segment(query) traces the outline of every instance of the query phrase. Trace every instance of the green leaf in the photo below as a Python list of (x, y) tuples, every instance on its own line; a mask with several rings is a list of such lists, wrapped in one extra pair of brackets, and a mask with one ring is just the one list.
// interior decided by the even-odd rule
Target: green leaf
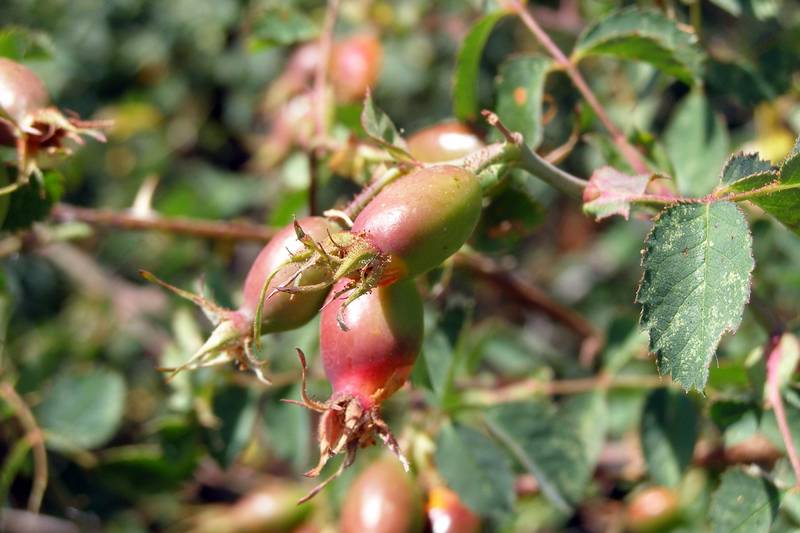
[(37, 60), (48, 59), (52, 57), (54, 50), (54, 46), (46, 34), (23, 27), (13, 26), (0, 29), (0, 57), (5, 57), (16, 61), (29, 60)]
[(225, 467), (232, 465), (250, 441), (257, 414), (256, 406), (257, 398), (246, 389), (232, 386), (224, 389), (216, 394), (213, 400), (213, 411), (221, 425), (210, 435), (210, 450), (213, 456)]
[(643, 175), (631, 176), (623, 173), (609, 166), (604, 166), (594, 171), (583, 194), (583, 212), (595, 216), (597, 221), (615, 215), (621, 215), (627, 220), (629, 216), (631, 201), (643, 195), (651, 178), (649, 175)]
[(743, 179), (755, 175), (773, 171), (774, 167), (770, 162), (762, 160), (756, 153), (750, 154), (739, 153), (732, 156), (728, 161), (723, 169), (720, 181), (726, 184), (738, 182)]
[(431, 387), (437, 398), (441, 401), (445, 399), (449, 390), (452, 379), (454, 356), (454, 351), (448, 340), (446, 335), (437, 327), (430, 329), (426, 327), (426, 334), (423, 342), (422, 355), (430, 381)]
[(698, 414), (692, 401), (686, 394), (674, 390), (658, 389), (649, 395), (644, 408), (641, 426), (641, 436), (642, 448), (651, 478), (655, 483), (673, 487), (678, 485), (685, 470), (691, 462), (695, 443), (698, 435)]
[(499, 190), (488, 200), (488, 204), (484, 206), (478, 225), (473, 235), (474, 245), (478, 250), (494, 254), (513, 252), (519, 249), (520, 241), (526, 238), (545, 221), (545, 209), (528, 187), (512, 176), (501, 184)]
[(734, 400), (723, 400), (713, 403), (709, 410), (709, 416), (723, 435), (723, 440), (726, 447), (732, 446), (744, 441), (753, 436), (759, 429), (759, 420), (761, 416), (757, 405), (753, 403)]
[(390, 118), (380, 109), (375, 105), (370, 92), (368, 91), (364, 101), (364, 105), (361, 116), (361, 123), (366, 134), (385, 148), (397, 159), (403, 161), (414, 160), (407, 152), (407, 146), (405, 141)]
[(777, 175), (772, 173), (758, 174), (750, 178), (743, 179), (729, 185), (727, 189), (734, 192), (752, 192), (747, 199), (769, 213), (794, 232), (800, 235), (800, 154), (796, 146), (791, 155), (784, 160)]
[[(510, 130), (520, 132), (528, 145), (535, 149), (541, 143), (543, 135), (542, 112), (542, 103), (545, 83), (552, 61), (548, 58), (536, 55), (514, 57), (501, 64), (496, 84), (497, 98), (496, 113)], [(494, 132), (495, 137), (500, 138), (499, 132)]]
[(474, 429), (459, 425), (446, 425), (441, 431), (437, 440), (436, 461), (437, 467), (451, 489), (457, 492), (464, 503), (480, 515), (502, 518), (511, 510), (514, 500), (514, 478), (509, 460), (501, 449), (490, 439)]
[(657, 11), (649, 9), (640, 9), (635, 7), (614, 12), (606, 18), (587, 28), (579, 38), (572, 56), (577, 61), (590, 55), (609, 55), (624, 59), (631, 59), (649, 63), (663, 71), (689, 83), (701, 76), (704, 55), (698, 44), (696, 36), (684, 30), (673, 20), (667, 18)]
[(720, 179), (720, 186), (714, 193), (718, 195), (731, 191), (748, 190), (763, 186), (778, 178), (777, 170), (770, 162), (762, 160), (756, 153), (751, 154), (737, 153), (730, 158), (723, 169)]
[(777, 515), (778, 505), (778, 494), (774, 486), (766, 479), (751, 475), (739, 468), (733, 468), (726, 471), (722, 476), (720, 485), (713, 495), (709, 514), (713, 532), (718, 533), (744, 532), (751, 533), (768, 532), (771, 524)]
[(492, 410), (487, 418), (487, 423), (492, 434), (507, 447), (523, 468), (536, 478), (544, 495), (559, 509), (567, 510), (581, 501), (592, 474), (602, 439), (605, 434), (605, 402), (600, 398), (587, 397), (580, 400), (581, 404), (569, 404), (557, 412), (551, 405), (539, 402), (531, 402), (507, 404)]
[(9, 195), (9, 206), (6, 218), (2, 225), (4, 230), (17, 230), (29, 228), (33, 223), (44, 219), (48, 216), (53, 205), (59, 200), (63, 193), (63, 177), (58, 171), (48, 170), (43, 173), (43, 187), (34, 177), (28, 185), (23, 185)]
[(708, 368), (722, 334), (726, 331), (736, 331), (750, 292), (750, 274), (754, 266), (751, 248), (752, 242), (745, 218), (734, 204), (727, 202), (705, 204), (683, 204), (664, 210), (646, 241), (643, 259), (644, 271), (636, 299), (642, 306), (641, 327), (650, 333), (650, 350), (656, 354), (659, 373), (669, 374), (686, 389), (702, 389), (708, 378)]
[(59, 374), (51, 388), (45, 392), (43, 401), (35, 410), (36, 418), (45, 432), (48, 447), (65, 452), (95, 448), (105, 443), (113, 436), (122, 420), (126, 393), (125, 383), (121, 375), (114, 371), (95, 367), (90, 373), (80, 373), (69, 371)]
[(455, 72), (453, 102), (455, 116), (462, 121), (470, 121), (476, 119), (478, 112), (478, 92), (477, 88), (481, 57), (484, 47), (493, 28), (507, 13), (499, 11), (487, 15), (480, 19), (471, 29), (464, 41), (458, 56)]
[(729, 140), (727, 129), (721, 117), (712, 110), (706, 97), (700, 90), (695, 90), (684, 98), (675, 111), (664, 133), (663, 140), (665, 149), (675, 171), (675, 177), (679, 191), (683, 194), (698, 196), (708, 193), (717, 183), (720, 169), (727, 160)]
[(281, 6), (273, 6), (261, 12), (252, 20), (252, 33), (248, 41), (249, 48), (257, 50), (264, 47), (286, 45), (310, 40), (316, 37), (320, 31), (314, 21), (304, 13), (288, 5)]
[[(310, 410), (298, 406), (280, 402), (275, 398), (273, 403), (268, 404), (263, 413), (265, 429), (265, 438), (279, 458), (290, 461), (296, 472), (301, 472), (308, 467), (311, 456), (308, 444), (312, 438)], [(288, 398), (299, 398), (301, 393), (299, 384), (286, 391), (281, 397)]]

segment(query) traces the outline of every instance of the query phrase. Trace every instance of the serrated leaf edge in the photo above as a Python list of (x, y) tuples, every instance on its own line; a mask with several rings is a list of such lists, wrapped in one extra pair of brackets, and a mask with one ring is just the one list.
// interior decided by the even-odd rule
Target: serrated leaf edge
[[(642, 321), (644, 313), (644, 304), (638, 300), (645, 278), (644, 262), (648, 245), (655, 230), (656, 224), (666, 210), (676, 208), (683, 203), (663, 209), (654, 220), (653, 226), (648, 233), (644, 242), (645, 247), (642, 251), (640, 265), (642, 272), (635, 295), (634, 302), (640, 304), (642, 308), (639, 315), (639, 327), (648, 334), (648, 349), (656, 358), (656, 366), (660, 376), (664, 376), (658, 362), (659, 350), (653, 350), (650, 338), (650, 327), (645, 327)], [(742, 307), (742, 312), (735, 324), (725, 327), (718, 336), (714, 344), (714, 351), (708, 359), (708, 363), (703, 381), (703, 389), (708, 379), (708, 371), (712, 360), (716, 355), (716, 351), (723, 336), (727, 333), (735, 334), (740, 324), (747, 306), (750, 302), (752, 291), (752, 274), (755, 267), (755, 261), (752, 248), (752, 236), (748, 225), (747, 234), (750, 241), (749, 254), (751, 261), (751, 266), (747, 274), (748, 296)], [(701, 395), (704, 391), (693, 382), (687, 387), (682, 382), (675, 380), (685, 392), (689, 392), (694, 387)], [(740, 215), (746, 219), (743, 212), (736, 203), (728, 202), (736, 208)], [(720, 202), (704, 202), (707, 209), (714, 203)], [(672, 372), (669, 377), (672, 378)]]

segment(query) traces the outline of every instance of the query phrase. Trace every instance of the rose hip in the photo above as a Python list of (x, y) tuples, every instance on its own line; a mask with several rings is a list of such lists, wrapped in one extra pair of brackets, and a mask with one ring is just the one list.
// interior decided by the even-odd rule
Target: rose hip
[[(342, 311), (344, 301), (335, 297), (323, 308), (320, 329), (320, 349), (327, 378), (334, 389), (330, 398), (325, 404), (311, 400), (303, 391), (303, 402), (295, 402), (322, 413), (319, 424), (320, 461), (306, 476), (317, 477), (329, 459), (342, 452), (347, 454), (338, 472), (314, 489), (303, 501), (313, 496), (353, 462), (358, 448), (370, 444), (375, 433), (398, 456), (406, 468), (408, 464), (390, 430), (380, 416), (380, 405), (403, 385), (410, 373), (421, 346), (423, 333), (423, 315), (421, 299), (412, 281), (406, 280), (387, 286), (378, 288), (358, 299)], [(336, 318), (341, 312), (349, 325), (348, 330), (341, 330)], [(342, 280), (334, 288), (334, 295), (342, 291), (348, 284)], [(305, 357), (298, 351), (305, 374)]]
[(407, 139), (408, 152), (418, 161), (430, 163), (443, 162), (461, 158), (474, 151), (484, 147), (484, 143), (466, 126), (456, 121), (449, 121), (430, 126), (416, 132)]
[(346, 495), (340, 518), (340, 533), (408, 533), (421, 532), (423, 527), (422, 497), (411, 475), (404, 471), (394, 458), (381, 458), (370, 465), (354, 480)]

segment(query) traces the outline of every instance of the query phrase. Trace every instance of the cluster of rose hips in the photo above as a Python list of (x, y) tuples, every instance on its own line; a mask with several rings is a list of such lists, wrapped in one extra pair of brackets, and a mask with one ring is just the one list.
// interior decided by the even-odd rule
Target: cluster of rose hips
[[(367, 533), (371, 532), (392, 533), (477, 533), (482, 530), (480, 518), (461, 501), (456, 493), (437, 483), (425, 483), (420, 479), (406, 474), (395, 459), (382, 456), (366, 466), (349, 486), (338, 520), (338, 531), (342, 533)], [(184, 529), (193, 533), (215, 533), (221, 531), (240, 532), (271, 532), (320, 533), (330, 531), (331, 519), (321, 506), (297, 506), (296, 501), (302, 494), (302, 488), (297, 484), (277, 479), (265, 479), (232, 505), (213, 504), (192, 508)]]
[[(309, 498), (354, 461), (356, 450), (373, 442), (376, 435), (409, 467), (380, 412), (380, 405), (407, 381), (421, 347), (423, 335), (423, 306), (414, 279), (441, 264), (465, 243), (477, 224), (481, 209), (481, 187), (475, 174), (462, 168), (448, 165), (421, 166), (385, 186), (354, 219), (351, 227), (343, 228), (340, 221), (316, 216), (303, 218), (282, 229), (258, 255), (245, 280), (242, 305), (236, 310), (222, 309), (202, 297), (174, 289), (203, 307), (218, 326), (197, 354), (178, 370), (235, 360), (242, 368), (251, 368), (266, 382), (262, 362), (253, 354), (262, 333), (287, 331), (304, 325), (321, 310), (320, 347), (322, 362), (333, 392), (325, 403), (310, 399), (304, 390), (300, 404), (321, 414), (318, 432), (320, 456), (318, 465), (306, 474), (311, 477), (318, 476), (331, 457), (346, 454), (338, 472), (309, 494)], [(297, 349), (305, 375), (306, 362), (302, 351)]]

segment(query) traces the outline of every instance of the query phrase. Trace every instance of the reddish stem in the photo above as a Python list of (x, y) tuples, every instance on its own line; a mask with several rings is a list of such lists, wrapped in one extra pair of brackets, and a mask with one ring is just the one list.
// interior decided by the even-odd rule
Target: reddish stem
[(189, 235), (199, 237), (224, 240), (246, 240), (264, 242), (269, 241), (275, 233), (275, 229), (248, 223), (225, 222), (185, 218), (169, 218), (157, 216), (142, 217), (129, 212), (87, 208), (61, 203), (55, 206), (50, 214), (52, 218), (59, 221), (71, 221), (76, 220), (95, 226), (106, 226), (130, 230), (154, 230), (169, 233)]
[(636, 173), (644, 174), (649, 172), (648, 166), (639, 153), (627, 140), (625, 136), (612, 121), (590, 88), (575, 64), (566, 56), (550, 37), (539, 25), (533, 17), (518, 0), (507, 0), (503, 2), (517, 15), (540, 43), (564, 70), (612, 137), (613, 141)]
[(774, 410), (779, 430), (786, 448), (787, 454), (795, 474), (795, 486), (800, 488), (800, 461), (788, 423), (780, 389), (779, 371), (782, 354), (781, 344), (782, 334), (777, 333), (772, 335), (768, 345), (767, 374), (766, 386), (768, 399)]

